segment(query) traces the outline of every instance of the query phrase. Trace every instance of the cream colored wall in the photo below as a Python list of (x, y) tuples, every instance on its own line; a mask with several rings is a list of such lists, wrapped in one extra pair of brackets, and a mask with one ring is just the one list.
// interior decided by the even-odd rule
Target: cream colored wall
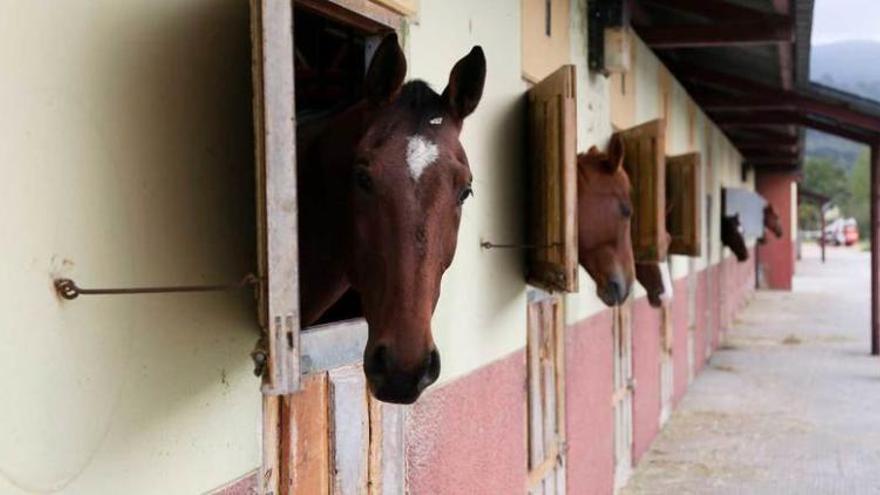
[(56, 298), (51, 282), (54, 275), (70, 276), (83, 286), (121, 286), (235, 281), (253, 267), (253, 180), (247, 3), (238, 1), (176, 0), (69, 0), (65, 2), (0, 2), (0, 110), (0, 161), (3, 171), (0, 217), (0, 281), (0, 391), (0, 493), (129, 494), (198, 494), (251, 470), (260, 463), (260, 396), (248, 355), (257, 334), (253, 304), (248, 294), (88, 297), (66, 302)]
[(433, 320), (434, 339), (442, 358), (441, 381), (450, 380), (525, 346), (526, 314), (526, 289), (522, 251), (507, 249), (483, 250), (480, 241), (514, 242), (523, 241), (524, 190), (522, 168), (525, 149), (522, 139), (525, 113), (524, 94), (528, 87), (521, 74), (521, 23), (519, 3), (508, 0), (422, 0), (418, 20), (409, 26), (406, 38), (409, 68), (408, 77), (424, 79), (440, 92), (445, 87), (452, 66), (475, 45), (482, 45), (487, 59), (487, 77), (483, 97), (475, 113), (466, 120), (461, 139), (471, 165), (475, 195), (464, 208), (454, 262), (443, 278), (441, 295)]

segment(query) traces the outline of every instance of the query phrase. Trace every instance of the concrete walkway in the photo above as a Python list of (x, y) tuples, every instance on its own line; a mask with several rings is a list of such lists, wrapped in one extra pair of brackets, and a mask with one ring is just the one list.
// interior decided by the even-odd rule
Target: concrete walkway
[(699, 376), (623, 490), (623, 494), (857, 494), (880, 493), (880, 359), (869, 357), (869, 254), (847, 249), (830, 249), (827, 264), (820, 264), (816, 247), (804, 249), (804, 261), (799, 263), (793, 293), (760, 291), (740, 317), (706, 370)]

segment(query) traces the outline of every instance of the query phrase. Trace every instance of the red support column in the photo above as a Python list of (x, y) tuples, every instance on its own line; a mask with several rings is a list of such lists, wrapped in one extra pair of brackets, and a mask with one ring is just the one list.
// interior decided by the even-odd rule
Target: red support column
[(880, 143), (875, 142), (871, 146), (871, 206), (871, 230), (870, 234), (871, 252), (871, 355), (880, 355)]

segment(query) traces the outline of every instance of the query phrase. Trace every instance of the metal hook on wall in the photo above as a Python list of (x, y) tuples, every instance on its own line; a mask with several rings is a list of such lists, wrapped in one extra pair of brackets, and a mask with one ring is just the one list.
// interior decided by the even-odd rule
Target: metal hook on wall
[(481, 241), (480, 246), (484, 249), (548, 249), (562, 246), (564, 244), (560, 242), (544, 245), (527, 244), (511, 243), (507, 244), (501, 243), (493, 243), (489, 241)]
[(54, 280), (54, 286), (59, 296), (68, 300), (72, 300), (82, 295), (122, 295), (168, 293), (199, 292), (226, 291), (240, 290), (246, 287), (260, 285), (260, 280), (256, 275), (249, 273), (243, 277), (241, 281), (235, 284), (174, 286), (156, 287), (121, 288), (102, 288), (92, 289), (79, 287), (72, 279), (62, 278)]

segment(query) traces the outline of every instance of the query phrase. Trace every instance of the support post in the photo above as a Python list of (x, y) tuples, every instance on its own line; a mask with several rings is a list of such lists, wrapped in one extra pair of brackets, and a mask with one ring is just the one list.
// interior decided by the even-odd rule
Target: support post
[(826, 246), (825, 233), (826, 225), (825, 212), (824, 208), (825, 204), (819, 203), (819, 209), (820, 223), (821, 227), (819, 240), (821, 249), (821, 262), (824, 264), (826, 260)]
[(880, 355), (880, 142), (873, 142), (871, 146), (870, 166), (871, 188), (870, 199), (871, 203), (870, 207), (871, 215), (870, 221), (871, 225), (870, 233), (871, 251), (871, 355)]

